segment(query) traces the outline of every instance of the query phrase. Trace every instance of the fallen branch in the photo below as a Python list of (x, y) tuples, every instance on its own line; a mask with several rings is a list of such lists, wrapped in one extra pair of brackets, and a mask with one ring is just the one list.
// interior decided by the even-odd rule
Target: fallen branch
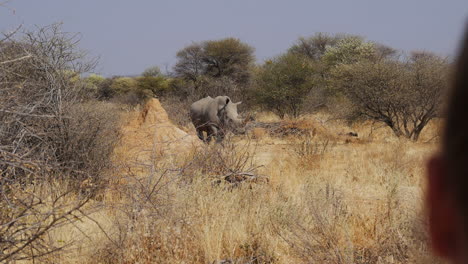
[(265, 182), (269, 182), (268, 178), (266, 176), (258, 175), (254, 174), (250, 172), (233, 172), (231, 173), (230, 173), (221, 177), (222, 178), (226, 181), (230, 183), (240, 183), (246, 181), (251, 181), (264, 180)]

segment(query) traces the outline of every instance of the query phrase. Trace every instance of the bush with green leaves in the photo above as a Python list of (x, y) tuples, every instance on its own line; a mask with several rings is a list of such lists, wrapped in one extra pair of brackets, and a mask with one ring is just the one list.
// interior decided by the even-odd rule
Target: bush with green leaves
[(172, 89), (171, 80), (163, 76), (154, 76), (146, 75), (148, 76), (132, 77), (116, 77), (103, 81), (100, 86), (98, 98), (105, 99), (115, 98), (122, 103), (130, 104), (133, 105), (141, 103), (149, 98), (162, 96), (168, 93)]
[(102, 85), (106, 80), (106, 78), (100, 75), (94, 74), (92, 74), (85, 78), (84, 79), (86, 86), (86, 87), (89, 92), (98, 96), (99, 90)]
[(302, 106), (307, 95), (317, 85), (316, 69), (316, 65), (303, 56), (288, 53), (275, 58), (266, 62), (258, 71), (255, 87), (252, 91), (255, 101), (262, 106), (277, 113), (282, 119), (287, 114), (297, 118), (301, 112)]
[(337, 34), (333, 35), (321, 32), (320, 32), (308, 37), (301, 37), (288, 49), (288, 53), (298, 54), (306, 57), (316, 62), (320, 62), (324, 64), (328, 67), (343, 63), (347, 64), (356, 62), (365, 59), (369, 59), (373, 60), (390, 58), (398, 56), (398, 51), (388, 46), (378, 43), (367, 41), (362, 37), (354, 35), (342, 34)]
[(144, 70), (142, 74), (143, 77), (157, 77), (162, 75), (160, 68), (157, 66), (153, 66)]
[(323, 56), (323, 61), (327, 64), (331, 66), (341, 64), (350, 64), (358, 62), (364, 60), (371, 60), (376, 58), (377, 53), (376, 48), (374, 43), (370, 42), (366, 42), (363, 38), (356, 36), (349, 36), (351, 37), (346, 37), (340, 40), (333, 46), (327, 46), (326, 50)]
[(147, 93), (152, 95), (153, 96), (160, 96), (166, 93), (167, 93), (170, 88), (170, 80), (162, 76), (143, 76), (136, 78), (137, 87), (135, 88), (140, 92)]
[(127, 93), (131, 91), (135, 91), (136, 90), (138, 86), (138, 82), (133, 78), (129, 77), (118, 77), (120, 78), (116, 78), (112, 81), (111, 88), (117, 94), (123, 94)]
[(334, 35), (327, 34), (327, 33), (320, 32), (308, 37), (301, 37), (289, 48), (288, 52), (291, 53), (300, 55), (305, 56), (312, 60), (317, 61), (321, 60), (321, 59), (329, 47), (333, 47), (339, 43), (345, 36), (340, 34)]

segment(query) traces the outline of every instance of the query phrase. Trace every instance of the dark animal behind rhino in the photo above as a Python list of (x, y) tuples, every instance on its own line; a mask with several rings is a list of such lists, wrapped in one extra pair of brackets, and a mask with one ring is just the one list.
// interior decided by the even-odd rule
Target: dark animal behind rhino
[[(193, 103), (190, 108), (190, 115), (192, 122), (196, 128), (198, 137), (205, 142), (210, 142), (212, 137), (216, 138), (218, 142), (222, 141), (227, 131), (229, 130), (237, 134), (243, 133), (246, 131), (243, 127), (245, 124), (244, 120), (240, 118), (237, 111), (237, 107), (241, 102), (234, 103), (228, 96), (218, 96), (214, 98), (209, 96)], [(206, 139), (203, 133), (206, 132)]]

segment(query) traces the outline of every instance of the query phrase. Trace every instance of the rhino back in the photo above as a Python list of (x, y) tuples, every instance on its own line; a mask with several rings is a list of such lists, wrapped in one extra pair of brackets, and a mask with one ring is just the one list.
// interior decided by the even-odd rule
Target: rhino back
[(193, 124), (197, 126), (210, 122), (218, 123), (219, 121), (217, 115), (217, 110), (218, 106), (216, 100), (210, 97), (206, 97), (197, 101), (192, 104), (190, 108), (190, 113)]

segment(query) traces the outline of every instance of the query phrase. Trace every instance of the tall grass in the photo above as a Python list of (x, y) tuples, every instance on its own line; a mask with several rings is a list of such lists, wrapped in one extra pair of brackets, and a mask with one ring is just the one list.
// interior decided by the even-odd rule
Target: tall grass
[[(367, 140), (348, 143), (342, 138), (318, 131), (314, 137), (294, 136), (247, 139), (234, 138), (222, 145), (217, 144), (197, 146), (178, 152), (179, 159), (158, 153), (158, 144), (146, 147), (155, 153), (143, 163), (141, 157), (125, 156), (125, 148), (120, 148), (120, 156), (125, 157), (116, 172), (115, 179), (100, 204), (100, 210), (88, 216), (94, 220), (85, 219), (74, 227), (68, 226), (52, 235), (52, 239), (68, 241), (65, 234), (78, 227), (89, 237), (74, 231), (76, 249), (56, 257), (53, 261), (64, 263), (440, 263), (430, 255), (422, 202), (424, 187), (424, 161), (437, 145), (430, 143), (416, 143), (404, 140)], [(268, 180), (254, 181), (242, 180), (233, 185), (226, 175), (253, 175)], [(386, 132), (375, 131), (373, 137)]]

